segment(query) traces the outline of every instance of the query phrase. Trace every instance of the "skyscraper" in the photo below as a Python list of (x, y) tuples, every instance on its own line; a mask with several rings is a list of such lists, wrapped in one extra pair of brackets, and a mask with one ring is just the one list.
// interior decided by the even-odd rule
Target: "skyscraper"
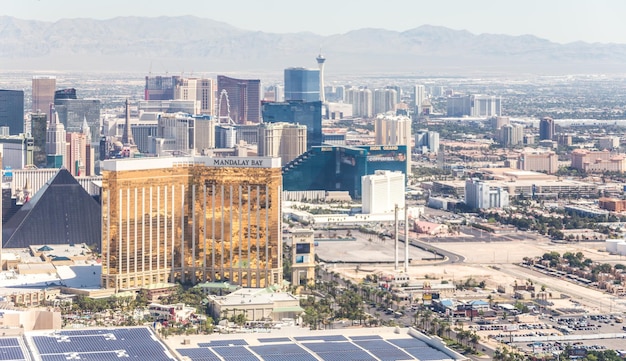
[(414, 105), (414, 110), (416, 114), (421, 115), (422, 111), (422, 104), (426, 97), (425, 89), (424, 85), (415, 85), (414, 88), (414, 93), (413, 97)]
[(319, 81), (320, 100), (324, 103), (326, 100), (325, 96), (324, 75), (324, 65), (326, 60), (324, 56), (320, 53), (315, 60), (317, 61), (319, 68), (319, 75), (320, 83)]
[(467, 206), (474, 209), (505, 208), (509, 206), (509, 194), (507, 190), (502, 187), (497, 186), (495, 187), (490, 187), (489, 183), (478, 179), (467, 179), (465, 186), (465, 202)]
[(375, 89), (373, 93), (373, 114), (378, 114), (385, 113), (389, 111), (394, 111), (396, 107), (397, 93), (395, 89)]
[(371, 118), (373, 115), (373, 98), (371, 90), (364, 88), (351, 88), (346, 90), (346, 103), (352, 104), (353, 110), (353, 116), (356, 116), (366, 118)]
[(553, 140), (555, 136), (555, 124), (553, 119), (549, 117), (545, 117), (540, 120), (539, 129), (539, 134), (540, 140)]
[(500, 141), (504, 147), (517, 146), (523, 144), (524, 128), (522, 125), (516, 124), (505, 124), (496, 132)]
[(56, 85), (56, 77), (50, 76), (34, 76), (32, 79), (32, 112), (43, 112), (49, 117), (50, 104), (54, 104), (54, 100)]
[(205, 78), (181, 78), (175, 88), (174, 95), (174, 100), (192, 100), (196, 102), (194, 114), (212, 115), (214, 106), (213, 79)]
[(70, 88), (68, 89), (62, 89), (55, 92), (54, 106), (58, 116), (58, 121), (64, 125), (66, 132), (81, 132), (83, 127), (83, 122), (86, 120), (92, 132), (91, 139), (98, 139), (100, 132), (100, 123), (101, 101), (98, 99), (78, 99), (76, 89)]
[(48, 120), (45, 113), (30, 113), (31, 123), (31, 132), (33, 139), (34, 149), (33, 160), (34, 158), (33, 164), (38, 167), (42, 168), (46, 166), (47, 162), (47, 157), (46, 159), (47, 151), (46, 145)]
[(262, 106), (263, 122), (269, 123), (288, 122), (286, 123), (306, 125), (307, 130), (307, 150), (314, 146), (318, 146), (322, 144), (322, 105), (321, 101), (308, 102), (296, 101), (287, 101), (285, 102), (264, 102)]
[(406, 183), (405, 180), (406, 176), (404, 173), (396, 171), (378, 170), (374, 174), (361, 177), (362, 201), (362, 214), (370, 214), (393, 213), (396, 206), (402, 209), (405, 207), (405, 195), (403, 191)]
[(419, 153), (424, 153), (439, 153), (439, 133), (434, 131), (420, 130), (415, 134), (415, 146)]
[(300, 68), (288, 68), (284, 70), (284, 92), (286, 101), (294, 100), (298, 100), (306, 102), (319, 101), (320, 99), (320, 70), (316, 69), (309, 69), (298, 67)]
[(501, 98), (497, 96), (483, 95), (456, 95), (451, 97), (447, 98), (447, 116), (454, 117), (470, 116), (473, 117), (500, 117), (502, 112), (501, 105)]
[(66, 132), (62, 123), (59, 122), (54, 106), (50, 103), (49, 112), (49, 121), (46, 133), (46, 143), (47, 165), (48, 168), (59, 168), (63, 166), (68, 168), (66, 163), (67, 159), (66, 154), (67, 149), (66, 142)]
[(118, 290), (137, 288), (167, 282), (229, 281), (247, 287), (264, 287), (282, 282), (281, 216), (280, 212), (282, 181), (280, 161), (276, 158), (254, 157), (213, 158), (209, 157), (162, 157), (147, 159), (108, 160), (103, 162), (102, 199), (102, 287)]
[(475, 117), (484, 117), (501, 116), (501, 97), (497, 96), (485, 95), (471, 95), (471, 112), (470, 116)]
[(20, 90), (4, 90), (0, 89), (0, 126), (8, 126), (10, 134), (15, 135), (24, 132), (24, 92)]
[(145, 100), (170, 100), (174, 99), (175, 88), (180, 78), (179, 76), (146, 76), (145, 81), (144, 96)]
[[(92, 162), (93, 156), (91, 149), (91, 140), (90, 135), (83, 132), (72, 132), (70, 133), (66, 133), (66, 140), (68, 149), (66, 162), (67, 168), (73, 176), (82, 176), (93, 175), (90, 173), (93, 168), (93, 164), (87, 164)], [(89, 132), (88, 127), (85, 131)]]
[(298, 124), (292, 124), (284, 123), (263, 123), (259, 125), (258, 148), (258, 156), (280, 157), (283, 166), (300, 155), (307, 150), (307, 130), (306, 126)]
[(375, 121), (375, 140), (377, 145), (405, 145), (407, 148), (407, 153), (408, 157), (405, 172), (406, 175), (410, 174), (411, 168), (411, 164), (410, 159), (412, 139), (411, 132), (411, 119), (405, 116), (389, 116), (379, 115)]
[(260, 123), (260, 110), (261, 88), (260, 80), (256, 79), (239, 79), (218, 75), (217, 79), (218, 87), (217, 92), (218, 102), (217, 106), (219, 119), (224, 120), (230, 117), (236, 124), (256, 123)]

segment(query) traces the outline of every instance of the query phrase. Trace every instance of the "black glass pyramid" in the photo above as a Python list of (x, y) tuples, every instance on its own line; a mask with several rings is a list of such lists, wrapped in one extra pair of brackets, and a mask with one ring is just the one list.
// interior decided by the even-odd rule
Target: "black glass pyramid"
[(51, 179), (3, 225), (2, 240), (2, 248), (23, 248), (32, 245), (74, 244), (85, 243), (90, 246), (94, 245), (99, 251), (101, 242), (101, 206), (89, 195), (72, 175), (65, 169), (60, 169), (56, 175)]

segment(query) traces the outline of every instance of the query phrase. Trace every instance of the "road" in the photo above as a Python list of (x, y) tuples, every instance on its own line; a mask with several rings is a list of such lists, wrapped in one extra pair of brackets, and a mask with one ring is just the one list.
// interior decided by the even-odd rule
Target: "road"
[(445, 260), (440, 264), (460, 263), (464, 262), (465, 258), (461, 255), (456, 254), (449, 251), (444, 250), (431, 244), (416, 240), (417, 239), (410, 239), (410, 245), (416, 247), (427, 250), (432, 250), (438, 255), (445, 257)]

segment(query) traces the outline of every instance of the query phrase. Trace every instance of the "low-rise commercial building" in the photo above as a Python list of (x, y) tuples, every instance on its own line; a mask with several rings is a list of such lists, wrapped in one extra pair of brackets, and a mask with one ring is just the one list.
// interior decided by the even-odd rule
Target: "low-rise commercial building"
[(247, 321), (263, 321), (270, 320), (277, 321), (286, 318), (296, 319), (304, 312), (297, 298), (291, 294), (286, 292), (282, 292), (278, 289), (274, 287), (266, 288), (243, 288), (225, 296), (220, 296), (212, 295), (208, 296), (210, 312), (213, 318), (217, 320), (227, 318), (241, 314), (245, 315)]

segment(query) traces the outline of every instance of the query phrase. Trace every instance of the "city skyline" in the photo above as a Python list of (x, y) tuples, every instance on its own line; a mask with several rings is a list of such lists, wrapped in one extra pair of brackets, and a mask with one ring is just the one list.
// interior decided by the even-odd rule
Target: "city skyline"
[(364, 28), (379, 28), (396, 31), (405, 31), (424, 25), (443, 26), (476, 34), (532, 35), (558, 43), (583, 42), (626, 43), (626, 26), (619, 17), (626, 9), (626, 3), (615, 0), (590, 2), (560, 0), (545, 2), (534, 0), (522, 2), (502, 2), (490, 0), (478, 0), (471, 2), (452, 0), (430, 3), (395, 0), (386, 3), (384, 7), (371, 0), (361, 1), (357, 10), (351, 2), (333, 2), (322, 0), (316, 2), (317, 6), (308, 7), (306, 13), (297, 13), (286, 0), (259, 2), (246, 0), (218, 3), (185, 0), (174, 3), (163, 1), (135, 1), (130, 3), (115, 0), (104, 3), (86, 3), (75, 0), (64, 1), (66, 6), (60, 7), (55, 2), (36, 0), (4, 2), (3, 15), (32, 20), (57, 21), (61, 19), (82, 18), (107, 19), (123, 16), (145, 16), (149, 17), (193, 15), (226, 23), (242, 29), (272, 33), (288, 33), (309, 32), (321, 35), (341, 34)]

